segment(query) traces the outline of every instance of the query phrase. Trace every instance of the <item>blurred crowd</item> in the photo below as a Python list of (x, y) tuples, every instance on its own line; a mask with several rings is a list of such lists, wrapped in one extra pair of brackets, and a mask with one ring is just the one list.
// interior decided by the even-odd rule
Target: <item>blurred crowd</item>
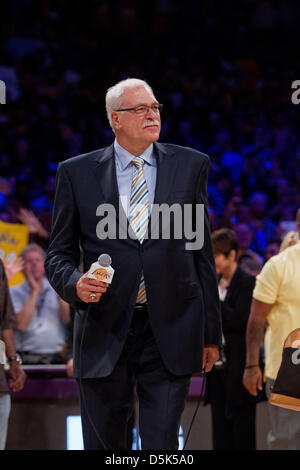
[(229, 227), (236, 231), (242, 252), (248, 254), (261, 265), (270, 254), (277, 251), (285, 233), (294, 229), (296, 209), (300, 206), (300, 160), (299, 113), (296, 105), (291, 104), (291, 82), (296, 79), (300, 64), (296, 41), (300, 7), (297, 2), (243, 0), (238, 2), (159, 0), (148, 3), (125, 0), (114, 2), (91, 0), (83, 5), (81, 1), (43, 0), (37, 3), (32, 0), (12, 1), (3, 5), (5, 21), (1, 23), (0, 76), (7, 86), (7, 104), (0, 107), (0, 221), (26, 223), (31, 231), (31, 240), (46, 248), (51, 226), (51, 215), (55, 186), (55, 175), (58, 162), (78, 154), (112, 143), (113, 136), (105, 115), (104, 98), (107, 88), (120, 79), (132, 76), (146, 79), (153, 87), (159, 100), (163, 104), (161, 141), (190, 146), (210, 155), (212, 166), (208, 189), (209, 208), (212, 228)]
[[(0, 221), (26, 224), (30, 232), (30, 240), (47, 249), (55, 187), (55, 176), (58, 162), (87, 151), (105, 146), (113, 141), (113, 135), (105, 115), (104, 98), (107, 88), (120, 79), (131, 76), (145, 78), (153, 87), (159, 100), (163, 104), (161, 141), (190, 146), (208, 154), (212, 160), (208, 190), (209, 213), (212, 231), (222, 227), (232, 228), (236, 233), (239, 245), (239, 259), (244, 268), (253, 274), (257, 274), (266, 260), (278, 252), (285, 234), (296, 231), (295, 218), (300, 202), (300, 146), (298, 109), (291, 101), (291, 82), (296, 79), (300, 64), (296, 54), (297, 23), (300, 16), (300, 8), (297, 2), (242, 0), (225, 2), (203, 1), (157, 0), (146, 5), (136, 1), (123, 0), (118, 2), (95, 0), (86, 3), (49, 0), (40, 1), (20, 0), (3, 5), (5, 21), (1, 24), (0, 75), (7, 85), (7, 104), (0, 107)], [(279, 32), (285, 32), (285, 41), (283, 46)]]
[[(143, 78), (152, 85), (159, 102), (163, 103), (161, 141), (192, 147), (208, 154), (212, 160), (208, 189), (208, 206), (212, 232), (225, 227), (234, 231), (238, 244), (238, 264), (255, 277), (271, 257), (299, 240), (296, 224), (296, 214), (300, 204), (300, 156), (299, 109), (291, 102), (292, 82), (300, 78), (299, 37), (300, 4), (295, 0), (245, 0), (220, 2), (212, 0), (155, 0), (151, 2), (91, 0), (84, 2), (77, 0), (11, 0), (1, 5), (0, 44), (0, 78), (6, 84), (6, 104), (0, 106), (0, 222), (26, 224), (30, 233), (29, 243), (30, 250), (5, 267), (8, 280), (21, 269), (25, 275), (25, 284), (12, 290), (14, 307), (18, 314), (19, 345), (23, 345), (27, 327), (32, 318), (26, 314), (43, 304), (46, 295), (51, 295), (44, 273), (42, 251), (47, 249), (50, 234), (56, 170), (59, 162), (76, 155), (109, 145), (115, 139), (105, 115), (104, 100), (107, 89), (119, 80), (129, 77)], [(62, 346), (61, 342), (37, 351), (33, 342), (33, 361), (55, 362)], [(70, 314), (61, 300), (53, 298), (52, 307), (55, 311), (57, 324), (50, 327), (62, 331), (70, 321)], [(35, 326), (37, 332), (47, 317), (41, 316)], [(65, 362), (73, 354), (65, 352), (59, 360)], [(20, 326), (24, 317), (25, 327)]]

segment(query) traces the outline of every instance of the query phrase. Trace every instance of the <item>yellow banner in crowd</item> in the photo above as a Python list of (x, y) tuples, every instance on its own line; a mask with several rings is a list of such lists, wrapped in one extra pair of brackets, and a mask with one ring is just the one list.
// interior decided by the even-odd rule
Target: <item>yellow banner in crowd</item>
[[(27, 226), (22, 224), (7, 223), (0, 220), (0, 257), (4, 263), (10, 263), (14, 261), (20, 254), (23, 249), (27, 246), (29, 238), (29, 230)], [(19, 284), (25, 280), (24, 276), (22, 272), (17, 272), (11, 279), (9, 283), (9, 287)]]

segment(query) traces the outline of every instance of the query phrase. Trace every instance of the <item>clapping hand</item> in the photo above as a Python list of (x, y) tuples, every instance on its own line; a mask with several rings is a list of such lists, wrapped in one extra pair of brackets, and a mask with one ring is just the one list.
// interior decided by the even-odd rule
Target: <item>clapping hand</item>
[(43, 279), (37, 280), (36, 280), (30, 272), (26, 271), (24, 271), (27, 281), (33, 291), (37, 293), (40, 292), (43, 286)]
[(24, 262), (22, 258), (18, 257), (13, 262), (9, 263), (4, 263), (5, 271), (8, 281), (10, 281), (15, 274), (23, 270), (24, 266)]

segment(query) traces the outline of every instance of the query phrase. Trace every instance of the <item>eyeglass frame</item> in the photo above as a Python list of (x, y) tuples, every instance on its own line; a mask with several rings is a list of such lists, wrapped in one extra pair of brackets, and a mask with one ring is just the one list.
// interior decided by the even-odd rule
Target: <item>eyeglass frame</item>
[[(143, 107), (146, 108), (146, 112), (145, 113), (141, 113), (141, 115), (144, 114), (148, 114), (151, 108), (151, 110), (156, 113), (160, 113), (163, 107), (163, 104), (159, 103), (148, 106), (150, 105), (139, 105), (134, 107), (128, 108), (118, 109), (113, 111), (119, 112), (126, 111), (135, 111), (136, 114), (138, 114), (136, 110), (139, 108)], [(157, 111), (153, 109), (153, 106), (157, 106), (158, 107)]]

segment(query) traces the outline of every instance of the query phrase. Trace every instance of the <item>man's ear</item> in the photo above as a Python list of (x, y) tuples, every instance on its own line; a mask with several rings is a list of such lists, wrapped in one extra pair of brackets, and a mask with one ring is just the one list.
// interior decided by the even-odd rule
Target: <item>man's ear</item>
[(111, 119), (113, 124), (113, 128), (115, 129), (119, 129), (120, 123), (119, 113), (115, 111), (112, 111), (111, 115)]

